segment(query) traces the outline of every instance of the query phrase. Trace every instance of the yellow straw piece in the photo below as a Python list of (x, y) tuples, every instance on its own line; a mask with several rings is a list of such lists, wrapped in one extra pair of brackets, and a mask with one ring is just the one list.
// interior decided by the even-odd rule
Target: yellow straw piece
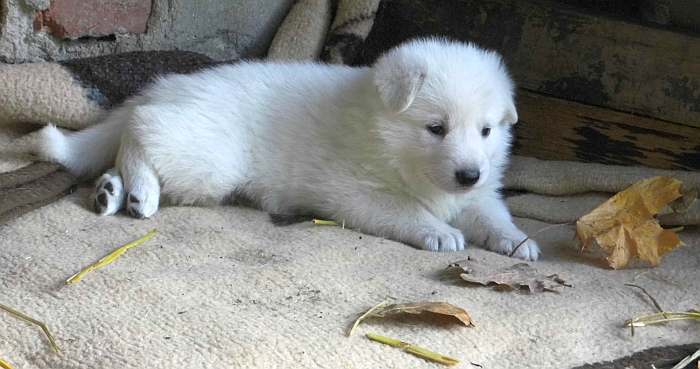
[(339, 224), (335, 221), (329, 220), (313, 219), (312, 222), (317, 225), (321, 225), (336, 226)]
[[(46, 336), (52, 349), (57, 353), (61, 352), (60, 351), (55, 341), (46, 324), (31, 317), (25, 314), (6, 305), (0, 304), (0, 308), (8, 313), (13, 316), (19, 319), (36, 325), (40, 327)], [(8, 365), (10, 364), (4, 363)]]
[(626, 321), (625, 324), (631, 327), (643, 327), (655, 324), (659, 324), (679, 320), (691, 320), (700, 321), (700, 312), (695, 311), (681, 312), (663, 312), (637, 317)]
[(395, 339), (371, 333), (367, 333), (366, 335), (368, 339), (402, 349), (404, 351), (427, 360), (450, 366), (458, 364), (459, 360), (433, 352), (421, 347)]
[(96, 262), (67, 279), (65, 284), (71, 284), (79, 282), (86, 274), (103, 267), (113, 262), (127, 251), (132, 248), (140, 245), (154, 237), (156, 233), (156, 229), (153, 229), (141, 238), (126, 244), (118, 248), (108, 255), (102, 258)]
[(13, 369), (13, 367), (7, 362), (2, 359), (0, 359), (0, 368), (5, 369)]
[(347, 334), (349, 338), (353, 333), (359, 324), (369, 316), (377, 310), (384, 307), (385, 306), (389, 305), (389, 301), (385, 300), (366, 311), (365, 313), (358, 317)]

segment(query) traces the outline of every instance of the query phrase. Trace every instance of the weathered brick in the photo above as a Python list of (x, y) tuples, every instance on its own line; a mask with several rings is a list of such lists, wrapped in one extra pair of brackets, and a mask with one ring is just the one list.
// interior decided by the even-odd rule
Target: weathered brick
[(151, 12), (152, 0), (52, 0), (49, 8), (43, 11), (37, 12), (34, 23), (35, 30), (46, 30), (57, 37), (61, 38), (74, 39), (81, 37), (99, 37), (119, 33), (142, 33), (146, 31), (147, 22)]

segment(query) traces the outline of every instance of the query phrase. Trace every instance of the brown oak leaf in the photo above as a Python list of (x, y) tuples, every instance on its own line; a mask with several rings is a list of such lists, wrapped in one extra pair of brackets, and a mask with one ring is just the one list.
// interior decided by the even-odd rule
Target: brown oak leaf
[(460, 278), (468, 282), (485, 286), (493, 286), (497, 289), (519, 290), (524, 289), (531, 293), (537, 293), (547, 291), (554, 292), (561, 287), (572, 287), (556, 274), (546, 275), (539, 273), (536, 269), (525, 263), (520, 263), (499, 269), (495, 269), (490, 266), (480, 264), (466, 260), (451, 264), (449, 269), (458, 270)]

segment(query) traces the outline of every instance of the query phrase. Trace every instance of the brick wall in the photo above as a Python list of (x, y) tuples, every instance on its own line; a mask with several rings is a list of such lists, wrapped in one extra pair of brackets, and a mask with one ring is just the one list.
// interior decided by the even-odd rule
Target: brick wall
[(277, 27), (288, 10), (292, 0), (203, 0), (199, 1), (183, 0), (0, 0), (0, 62), (12, 63), (47, 60), (59, 60), (138, 50), (168, 50), (177, 49), (201, 52), (217, 60), (233, 59), (243, 56), (260, 56), (266, 51)]
[(96, 1), (74, 0), (53, 0), (47, 9), (35, 12), (34, 19), (34, 30), (48, 32), (60, 39), (77, 39), (83, 37), (102, 37), (117, 34), (131, 33), (136, 34), (146, 32), (148, 19), (151, 13), (152, 2), (148, 0), (112, 0)]

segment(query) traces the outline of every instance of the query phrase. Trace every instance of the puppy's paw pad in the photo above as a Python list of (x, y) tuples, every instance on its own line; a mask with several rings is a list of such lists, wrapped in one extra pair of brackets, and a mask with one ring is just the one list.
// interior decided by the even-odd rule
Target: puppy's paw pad
[(444, 229), (427, 229), (421, 232), (421, 248), (426, 250), (433, 251), (447, 252), (452, 251), (459, 251), (463, 250), (465, 246), (465, 242), (463, 234), (459, 230), (449, 227), (444, 227)]
[(127, 213), (131, 216), (138, 219), (142, 219), (145, 217), (141, 211), (141, 200), (130, 192), (127, 196), (126, 209)]
[(138, 219), (142, 219), (146, 217), (136, 208), (137, 207), (127, 206), (127, 212), (130, 216)]
[(110, 195), (114, 195), (114, 185), (111, 183), (113, 182), (108, 182), (104, 184), (104, 188)]
[(148, 218), (154, 214), (157, 210), (158, 205), (157, 200), (154, 204), (153, 201), (145, 201), (149, 199), (143, 199), (139, 196), (132, 193), (128, 193), (126, 201), (126, 210), (127, 214), (135, 218), (140, 219)]
[(100, 191), (95, 200), (98, 206), (105, 207), (108, 205), (108, 201), (107, 198), (108, 194), (103, 191)]
[(131, 193), (129, 193), (127, 197), (127, 205), (136, 204), (140, 204), (141, 202), (139, 198)]
[(113, 176), (109, 174), (104, 174), (98, 181), (95, 188), (94, 199), (94, 208), (97, 213), (101, 215), (110, 215), (114, 214), (122, 208), (124, 198), (122, 181), (119, 176)]

